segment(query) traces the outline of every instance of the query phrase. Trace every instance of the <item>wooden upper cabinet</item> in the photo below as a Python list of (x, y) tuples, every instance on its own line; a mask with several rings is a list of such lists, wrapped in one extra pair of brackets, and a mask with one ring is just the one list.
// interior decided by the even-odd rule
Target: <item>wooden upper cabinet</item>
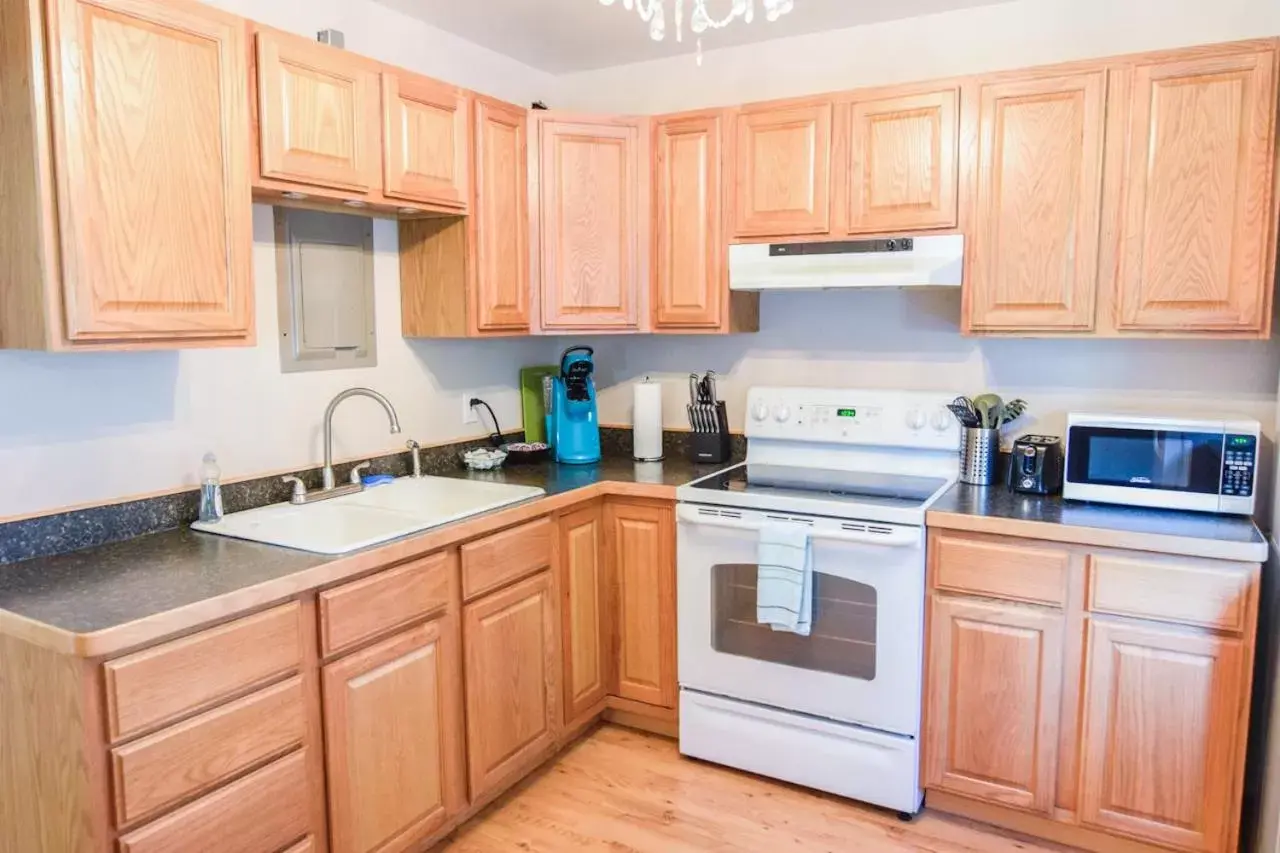
[(529, 234), (527, 156), (527, 115), (525, 110), (485, 98), (477, 98), (475, 105), (475, 197), (472, 211), (475, 278), (473, 299), (475, 323), (479, 331), (527, 330), (530, 326)]
[(931, 602), (930, 653), (926, 686), (925, 785), (1004, 805), (1049, 814), (1054, 806), (1060, 694), (1062, 687), (1064, 613), (1058, 610), (933, 594)]
[(463, 212), (469, 207), (471, 193), (469, 161), (471, 144), (470, 99), (465, 92), (454, 86), (402, 72), (383, 72), (381, 76), (383, 127), (383, 191), (387, 196)]
[(611, 676), (612, 643), (611, 638), (613, 621), (610, 617), (611, 587), (604, 557), (604, 534), (601, 503), (597, 502), (563, 516), (559, 520), (559, 565), (562, 602), (562, 629), (565, 697), (564, 714), (566, 725), (571, 726), (595, 711), (606, 696)]
[(726, 253), (722, 216), (721, 112), (656, 120), (653, 135), (654, 253), (654, 324), (656, 328), (720, 328), (728, 292)]
[(466, 807), (466, 795), (462, 739), (462, 686), (456, 614), (410, 630), (323, 668), (323, 679), (332, 853), (362, 853), (409, 849)]
[(171, 341), (249, 337), (252, 328), (250, 139), (246, 89), (248, 76), (243, 21), (204, 6), (139, 0), (58, 0), (50, 4), (49, 62), (65, 328), (68, 343)]
[(560, 661), (559, 630), (552, 572), (548, 570), (464, 606), (465, 683), (467, 748), (471, 797), (477, 801), (537, 765), (554, 745), (557, 732)]
[(671, 505), (651, 502), (608, 501), (605, 512), (606, 540), (610, 576), (616, 587), (618, 649), (615, 694), (623, 698), (659, 707), (674, 708), (677, 698), (674, 510)]
[(378, 73), (371, 64), (360, 56), (296, 36), (267, 30), (257, 32), (257, 63), (260, 176), (286, 182), (363, 193), (379, 188), (379, 134), (382, 127)]
[(641, 290), (648, 249), (648, 211), (641, 206), (641, 176), (648, 177), (643, 151), (647, 140), (640, 132), (645, 120), (573, 118), (539, 115), (536, 123), (539, 129), (539, 195), (541, 326), (551, 330), (629, 329), (639, 327)]
[(1140, 64), (1134, 68), (1129, 105), (1129, 139), (1121, 226), (1122, 236), (1115, 322), (1119, 330), (1209, 331), (1266, 333), (1269, 329), (1274, 267), (1273, 169), (1275, 165), (1276, 57), (1274, 49)]
[(765, 105), (740, 109), (735, 118), (733, 233), (735, 237), (778, 236), (822, 234), (830, 232), (830, 199), (833, 102), (824, 100), (790, 105)]
[(959, 89), (949, 88), (933, 92), (891, 96), (869, 100), (856, 100), (846, 107), (848, 119), (849, 159), (847, 168), (849, 209), (848, 233), (881, 233), (907, 229), (951, 228), (957, 226), (958, 188)]
[(1249, 696), (1249, 657), (1241, 640), (1138, 623), (1088, 619), (1083, 732), (1080, 819), (1086, 825), (1131, 835), (1176, 848), (1213, 853), (1235, 849)]
[(1105, 71), (984, 84), (980, 87), (977, 179), (965, 290), (965, 328), (971, 331), (1086, 331), (1094, 328), (1099, 269), (1105, 117)]

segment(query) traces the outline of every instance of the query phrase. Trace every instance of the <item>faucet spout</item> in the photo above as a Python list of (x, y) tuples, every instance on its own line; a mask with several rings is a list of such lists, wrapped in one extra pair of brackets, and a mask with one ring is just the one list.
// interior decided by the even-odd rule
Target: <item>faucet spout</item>
[(391, 434), (399, 434), (401, 430), (396, 411), (388, 399), (378, 392), (368, 388), (356, 387), (341, 392), (331, 400), (325, 411), (323, 427), (324, 455), (324, 465), (322, 475), (324, 489), (331, 489), (337, 486), (332, 464), (333, 431), (332, 426), (333, 415), (338, 405), (344, 400), (357, 396), (369, 397), (379, 403), (385, 410), (389, 418)]

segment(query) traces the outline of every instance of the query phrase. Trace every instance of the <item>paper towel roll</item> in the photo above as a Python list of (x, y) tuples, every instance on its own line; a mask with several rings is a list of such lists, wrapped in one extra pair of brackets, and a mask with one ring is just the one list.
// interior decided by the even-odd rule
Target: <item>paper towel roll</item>
[(636, 460), (651, 461), (663, 459), (662, 387), (660, 383), (647, 380), (633, 385), (633, 455)]

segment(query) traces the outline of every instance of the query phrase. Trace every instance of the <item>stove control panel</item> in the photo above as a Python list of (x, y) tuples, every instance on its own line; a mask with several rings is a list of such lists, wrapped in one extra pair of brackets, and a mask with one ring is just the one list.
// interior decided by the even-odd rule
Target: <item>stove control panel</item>
[(752, 388), (748, 394), (746, 433), (748, 437), (810, 442), (946, 450), (958, 450), (961, 432), (958, 424), (945, 405), (957, 396), (953, 393), (803, 388), (762, 388)]

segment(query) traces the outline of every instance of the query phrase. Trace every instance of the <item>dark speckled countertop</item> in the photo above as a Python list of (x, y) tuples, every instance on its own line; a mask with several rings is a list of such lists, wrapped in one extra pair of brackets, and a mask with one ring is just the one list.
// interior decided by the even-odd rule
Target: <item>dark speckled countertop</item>
[(1063, 500), (1060, 496), (1040, 496), (1017, 493), (1002, 485), (983, 487), (957, 484), (930, 507), (927, 516), (928, 526), (1017, 535), (1103, 546), (1125, 547), (1169, 553), (1264, 563), (1268, 554), (1268, 543), (1254, 522), (1246, 517), (1139, 508)]
[[(71, 634), (84, 635), (118, 627), (320, 567), (351, 555), (327, 556), (195, 532), (185, 527), (54, 556), (37, 558), (0, 566), (0, 610)], [(676, 487), (725, 466), (699, 467), (675, 455), (660, 463), (636, 463), (628, 458), (609, 458), (593, 466), (565, 466), (548, 463), (504, 468), (494, 472), (446, 471), (444, 476), (544, 487), (549, 497), (603, 482), (644, 483)]]

